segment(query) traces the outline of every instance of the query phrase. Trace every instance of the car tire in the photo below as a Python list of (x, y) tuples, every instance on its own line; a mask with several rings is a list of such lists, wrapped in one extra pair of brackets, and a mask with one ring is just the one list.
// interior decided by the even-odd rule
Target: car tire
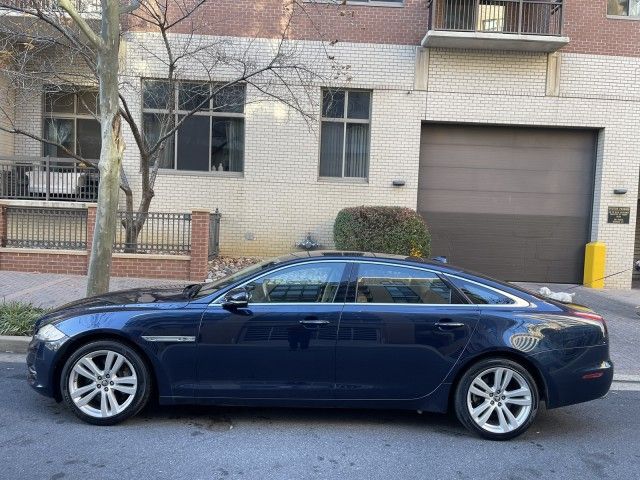
[(523, 366), (511, 360), (500, 358), (482, 360), (469, 368), (458, 382), (455, 392), (454, 405), (457, 418), (469, 430), (484, 438), (495, 440), (509, 440), (522, 434), (531, 426), (537, 414), (539, 403), (539, 393), (535, 380)]
[(115, 425), (137, 414), (148, 402), (151, 392), (151, 377), (148, 367), (138, 353), (126, 344), (116, 341), (95, 341), (83, 345), (71, 354), (64, 364), (60, 379), (60, 389), (63, 400), (76, 415), (85, 422), (96, 425)]

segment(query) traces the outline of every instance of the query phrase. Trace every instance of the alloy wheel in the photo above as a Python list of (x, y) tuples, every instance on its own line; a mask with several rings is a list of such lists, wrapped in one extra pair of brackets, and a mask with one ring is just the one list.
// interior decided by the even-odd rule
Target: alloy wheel
[(76, 361), (69, 374), (68, 387), (71, 399), (80, 410), (87, 415), (97, 418), (107, 418), (112, 417), (124, 411), (134, 400), (138, 385), (138, 380), (136, 372), (131, 362), (123, 355), (111, 350), (98, 350), (86, 354)]
[(531, 413), (533, 404), (531, 387), (522, 375), (516, 371), (506, 367), (495, 367), (482, 371), (471, 383), (467, 393), (467, 408), (472, 419), (479, 427), (488, 432), (500, 434), (512, 432), (525, 424)]

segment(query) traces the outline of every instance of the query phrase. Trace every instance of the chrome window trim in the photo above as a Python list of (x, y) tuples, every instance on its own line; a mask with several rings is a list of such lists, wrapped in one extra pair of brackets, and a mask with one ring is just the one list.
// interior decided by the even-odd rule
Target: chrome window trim
[(505, 305), (501, 304), (472, 304), (481, 308), (510, 308), (535, 307), (535, 305), (515, 295), (506, 292), (497, 288), (466, 278), (454, 274), (446, 273), (442, 273), (446, 277), (450, 277), (474, 284), (486, 289), (493, 291), (514, 301), (514, 303)]
[[(470, 307), (477, 308), (510, 308), (535, 307), (535, 305), (519, 297), (482, 283), (452, 274), (445, 272), (440, 272), (423, 267), (411, 265), (407, 265), (385, 261), (358, 260), (356, 259), (320, 259), (318, 260), (310, 260), (293, 264), (285, 265), (252, 278), (233, 288), (240, 288), (269, 274), (288, 268), (307, 264), (328, 263), (361, 263), (392, 266), (417, 270), (430, 273), (438, 276), (451, 277), (472, 283), (479, 286), (493, 291), (513, 300), (513, 304), (504, 305), (500, 304), (444, 304), (383, 303), (343, 302), (343, 305), (366, 305), (389, 306), (422, 307), (459, 307), (466, 308)], [(316, 302), (286, 302), (278, 303), (263, 302), (248, 304), (257, 306), (272, 305), (288, 306), (293, 305), (321, 305), (340, 304), (335, 302), (328, 303)], [(220, 302), (224, 296), (224, 293), (210, 302), (209, 306), (217, 305), (221, 306)]]

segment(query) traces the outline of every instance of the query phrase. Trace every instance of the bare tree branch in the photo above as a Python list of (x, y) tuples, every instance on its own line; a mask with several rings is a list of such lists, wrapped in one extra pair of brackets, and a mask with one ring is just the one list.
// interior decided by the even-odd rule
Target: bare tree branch
[(70, 1), (71, 0), (58, 0), (58, 5), (65, 11), (66, 11), (76, 24), (82, 31), (93, 45), (95, 48), (103, 50), (106, 46), (104, 40), (96, 34), (82, 16), (77, 11)]

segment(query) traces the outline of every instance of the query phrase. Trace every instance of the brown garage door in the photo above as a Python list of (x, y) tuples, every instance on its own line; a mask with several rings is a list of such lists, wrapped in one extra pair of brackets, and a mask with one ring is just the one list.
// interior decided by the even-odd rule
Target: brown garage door
[(558, 282), (577, 283), (582, 277), (585, 245), (588, 241), (593, 190), (596, 143), (596, 132), (591, 130), (545, 129), (426, 124), (422, 130), (418, 209), (425, 218), (432, 232), (432, 255), (447, 255), (451, 263), (509, 281)]

